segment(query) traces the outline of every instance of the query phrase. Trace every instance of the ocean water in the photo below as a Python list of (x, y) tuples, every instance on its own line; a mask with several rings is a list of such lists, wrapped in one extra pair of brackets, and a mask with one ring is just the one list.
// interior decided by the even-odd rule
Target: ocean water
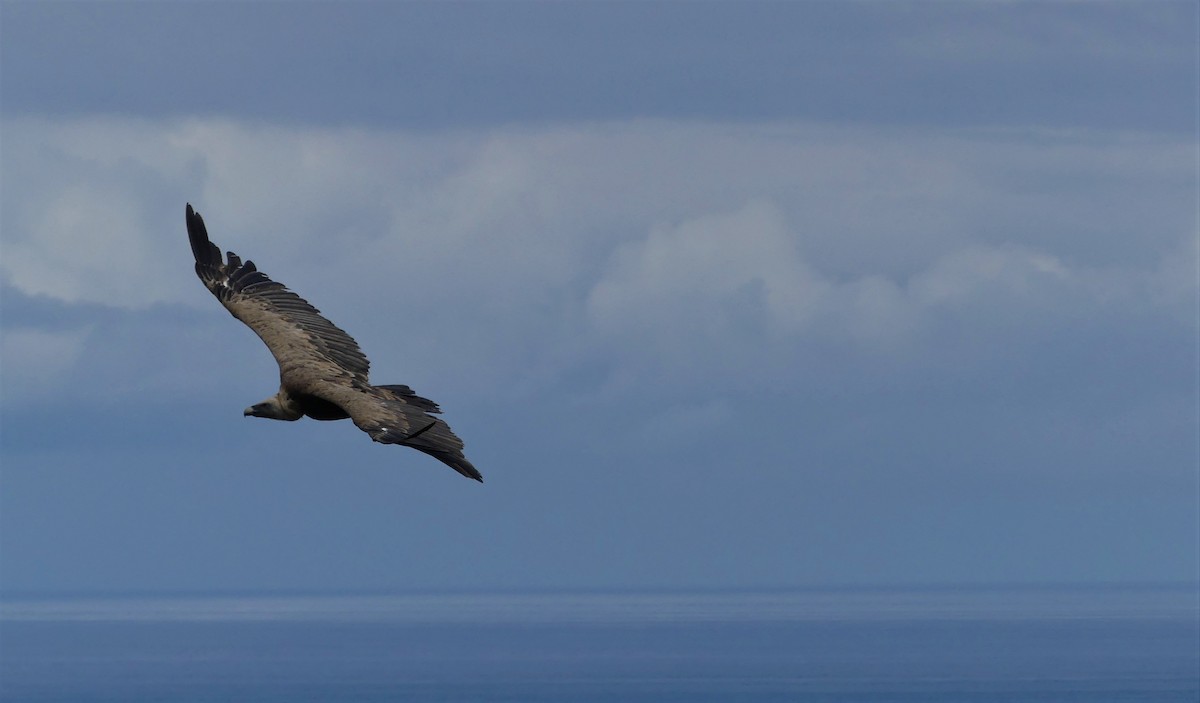
[(565, 593), (410, 595), (292, 595), (28, 598), (11, 597), (0, 601), (0, 701), (142, 702), (462, 701), (563, 702), (972, 701), (1200, 701), (1200, 608), (1196, 586), (1120, 588), (1005, 588), (802, 591), (739, 593)]

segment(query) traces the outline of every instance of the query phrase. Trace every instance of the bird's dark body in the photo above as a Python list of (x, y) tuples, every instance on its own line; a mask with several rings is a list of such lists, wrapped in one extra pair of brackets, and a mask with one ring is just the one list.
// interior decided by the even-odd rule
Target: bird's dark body
[(349, 419), (376, 442), (409, 446), (436, 458), (468, 478), (482, 481), (482, 476), (463, 454), (463, 443), (443, 420), (433, 416), (442, 412), (436, 403), (415, 393), (407, 385), (372, 385), (368, 380), (369, 362), (352, 337), (321, 315), (319, 311), (289, 289), (260, 272), (250, 260), (243, 261), (231, 251), (223, 259), (220, 249), (210, 242), (203, 219), (188, 204), (186, 212), (187, 227), (198, 277), (230, 313), (253, 330), (268, 347), (280, 367), (280, 389), (274, 396), (245, 410), (244, 415), (281, 420), (297, 420), (304, 416), (323, 421)]
[(305, 394), (292, 394), (293, 398), (298, 402), (301, 412), (306, 416), (314, 420), (327, 421), (347, 419), (351, 416), (338, 405), (334, 403), (313, 395)]

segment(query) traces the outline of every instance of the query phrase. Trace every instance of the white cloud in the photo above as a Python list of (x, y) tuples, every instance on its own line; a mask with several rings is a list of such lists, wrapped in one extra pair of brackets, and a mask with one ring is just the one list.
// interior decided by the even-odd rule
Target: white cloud
[(399, 360), (412, 369), (435, 364), (472, 389), (541, 383), (582, 363), (613, 362), (612, 374), (637, 379), (669, 369), (687, 380), (761, 367), (765, 374), (795, 367), (800, 348), (816, 344), (876, 356), (919, 353), (937, 343), (926, 336), (936, 320), (986, 308), (1036, 316), (1065, 306), (1187, 307), (1195, 294), (1195, 145), (1142, 135), (1087, 133), (934, 133), (807, 125), (712, 125), (653, 121), (438, 133), (283, 126), (216, 119), (159, 122), (92, 118), (76, 120), (8, 120), (3, 129), (3, 282), (24, 294), (131, 309), (162, 303), (217, 308), (194, 279), (182, 221), (183, 202), (192, 201), (206, 216), (213, 239), (299, 291), (355, 336), (389, 378)]
[(27, 294), (48, 296), (67, 302), (96, 302), (120, 307), (139, 308), (167, 297), (173, 286), (173, 276), (160, 262), (168, 249), (144, 237), (147, 228), (141, 220), (141, 211), (128, 193), (103, 182), (88, 186), (70, 184), (48, 198), (44, 209), (30, 213), (22, 232), (5, 243), (5, 264), (3, 268), (8, 283)]
[(598, 328), (609, 333), (624, 328), (648, 339), (663, 338), (692, 342), (697, 335), (715, 342), (737, 332), (743, 321), (763, 326), (759, 333), (787, 333), (800, 329), (823, 302), (829, 285), (803, 261), (778, 209), (765, 201), (754, 201), (734, 213), (705, 215), (673, 227), (661, 226), (653, 228), (646, 239), (622, 245), (616, 252), (614, 263), (589, 293), (588, 306)]
[[(1088, 267), (1070, 268), (1056, 256), (1018, 246), (967, 245), (941, 255), (906, 279), (896, 280), (873, 273), (837, 278), (820, 273), (806, 259), (795, 243), (801, 239), (775, 206), (758, 200), (734, 212), (706, 215), (673, 227), (655, 227), (644, 240), (623, 244), (588, 297), (588, 312), (599, 338), (611, 342), (608, 352), (641, 362), (643, 377), (622, 379), (624, 384), (683, 375), (686, 379), (717, 378), (737, 368), (739, 377), (784, 384), (799, 368), (794, 350), (812, 344), (841, 348), (861, 357), (904, 357), (923, 346), (938, 344), (928, 332), (945, 319), (977, 336), (1012, 332), (1011, 321), (1025, 319), (1032, 325), (1047, 315), (1061, 314), (1064, 299), (1068, 305), (1144, 306), (1156, 304), (1148, 294), (1130, 290), (1114, 299), (1112, 273)], [(1157, 270), (1122, 274), (1147, 284), (1162, 277)]]
[(1064, 280), (1071, 275), (1059, 260), (1050, 255), (1016, 249), (1002, 249), (990, 247), (970, 247), (947, 254), (931, 264), (929, 268), (911, 279), (908, 288), (915, 304), (925, 307), (952, 307), (971, 302), (983, 292), (990, 290), (1008, 295), (1020, 295), (1031, 293), (1030, 289), (1047, 280)]

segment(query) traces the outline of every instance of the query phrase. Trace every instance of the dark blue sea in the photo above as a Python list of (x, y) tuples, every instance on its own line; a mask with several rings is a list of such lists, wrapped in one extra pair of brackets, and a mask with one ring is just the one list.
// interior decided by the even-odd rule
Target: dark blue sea
[(0, 604), (0, 701), (141, 702), (464, 701), (563, 702), (974, 701), (1200, 701), (1200, 610), (1196, 586), (1185, 587), (848, 589), (734, 593), (558, 593), (414, 595), (255, 595), (5, 598)]

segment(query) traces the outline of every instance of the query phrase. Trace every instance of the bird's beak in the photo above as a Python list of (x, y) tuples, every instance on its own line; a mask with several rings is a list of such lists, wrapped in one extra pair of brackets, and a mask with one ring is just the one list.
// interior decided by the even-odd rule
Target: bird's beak
[(243, 415), (246, 416), (255, 416), (255, 408), (256, 407), (252, 406), (245, 409)]

